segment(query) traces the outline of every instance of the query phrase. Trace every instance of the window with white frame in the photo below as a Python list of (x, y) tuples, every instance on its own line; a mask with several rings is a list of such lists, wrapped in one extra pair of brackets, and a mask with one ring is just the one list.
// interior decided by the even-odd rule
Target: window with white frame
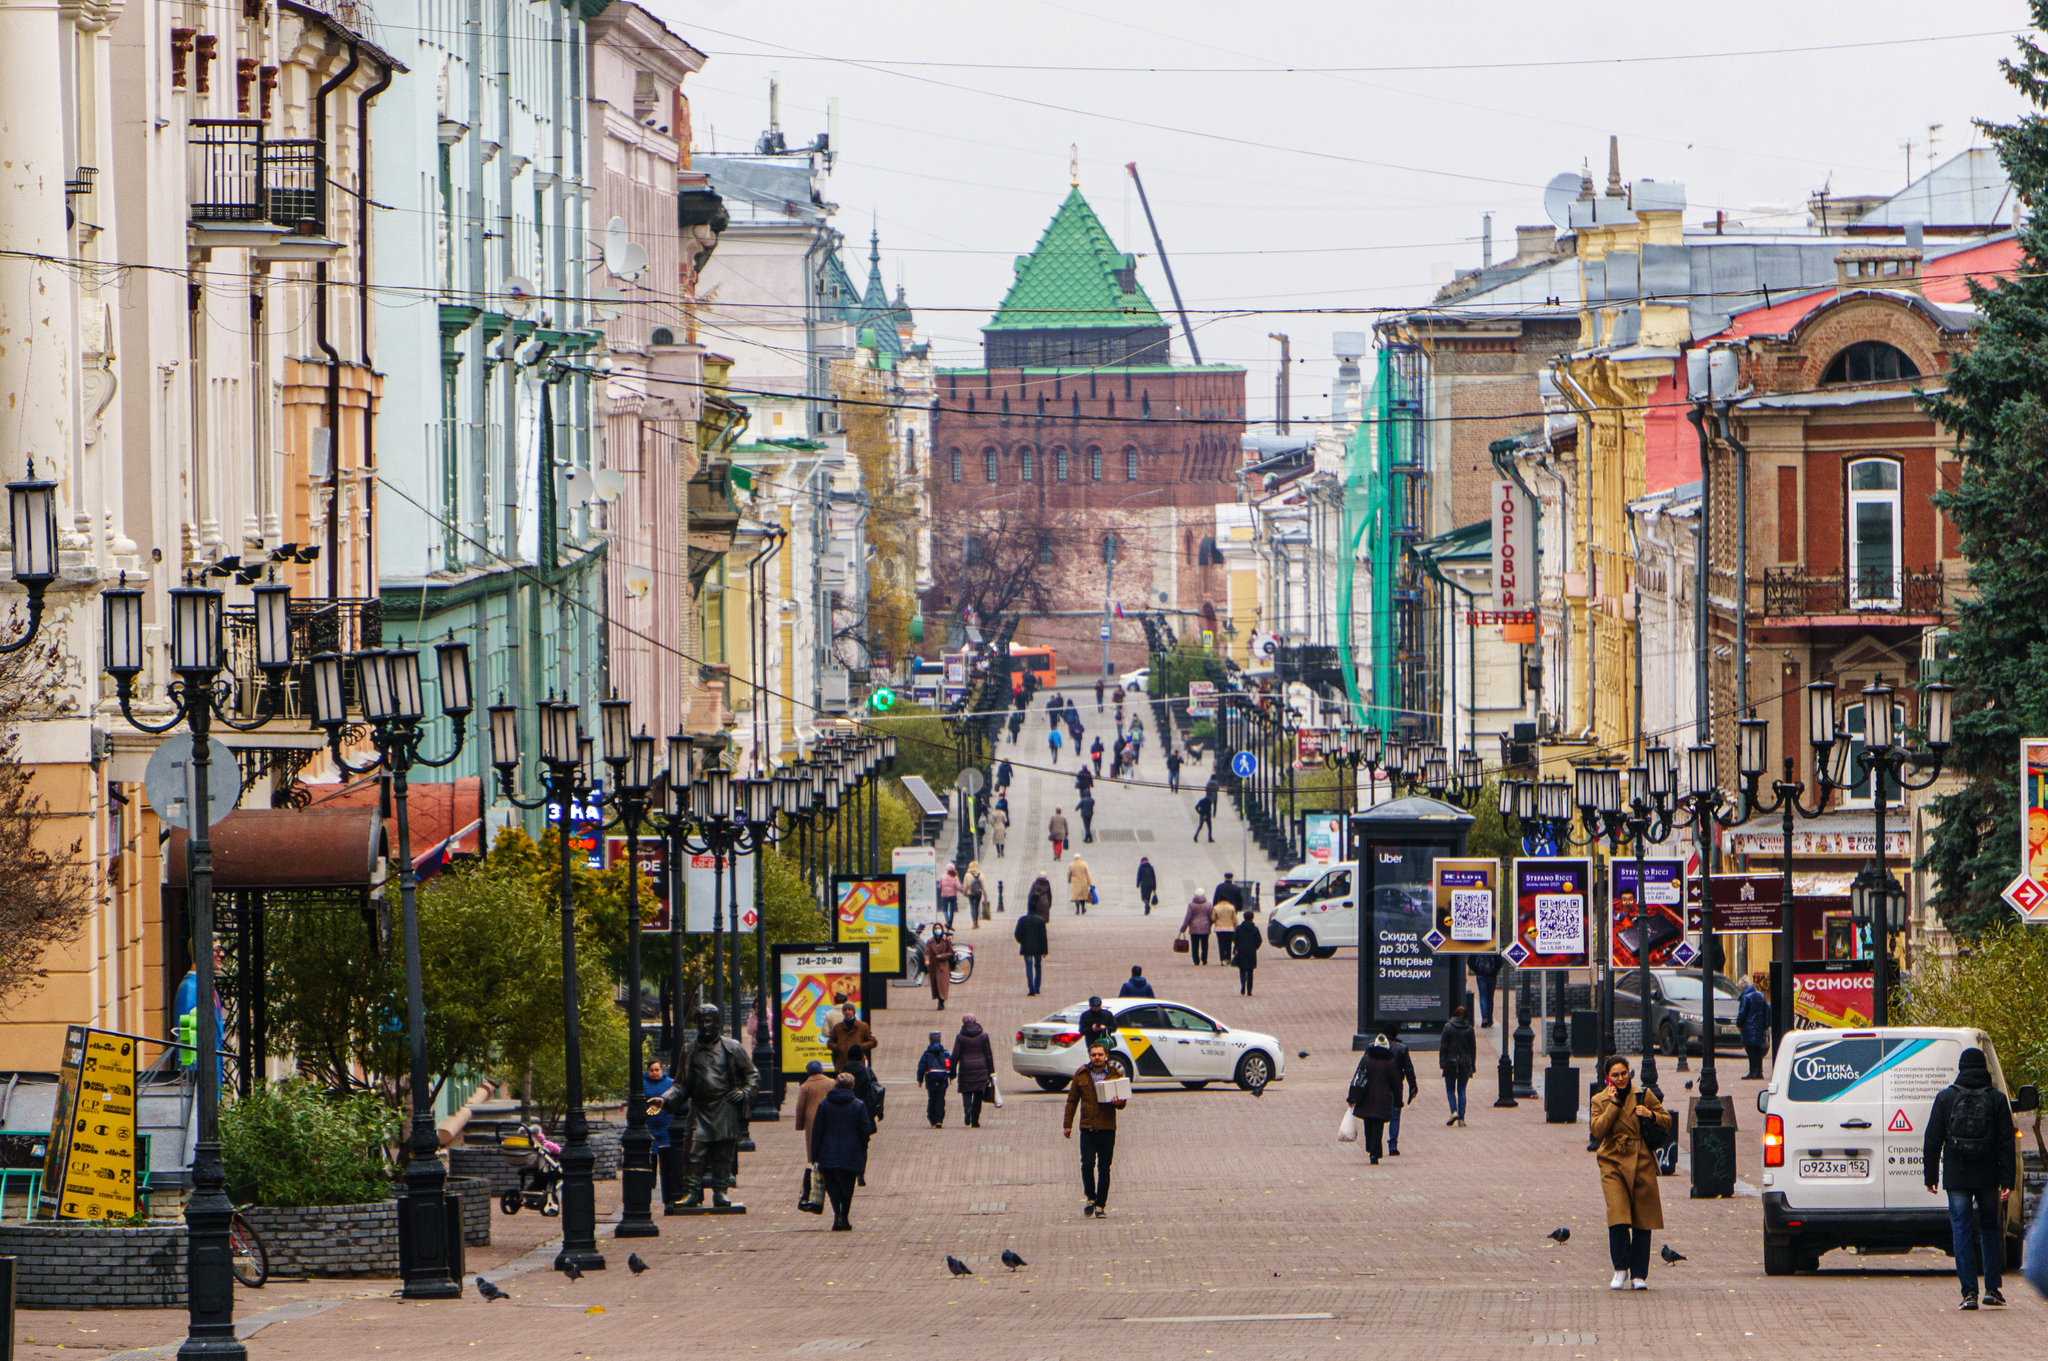
[(1857, 609), (1897, 608), (1902, 598), (1900, 467), (1893, 459), (1875, 458), (1853, 461), (1848, 468), (1847, 534), (1849, 551), (1850, 605)]

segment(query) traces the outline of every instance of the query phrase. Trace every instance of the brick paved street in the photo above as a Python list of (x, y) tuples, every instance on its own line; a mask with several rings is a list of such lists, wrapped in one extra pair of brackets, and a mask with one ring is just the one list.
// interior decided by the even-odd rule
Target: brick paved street
[[(1028, 1001), (1005, 916), (969, 936), (981, 951), (975, 975), (938, 1018), (928, 997), (900, 988), (875, 1022), (892, 1100), (846, 1235), (794, 1209), (801, 1158), (788, 1122), (755, 1130), (762, 1149), (743, 1166), (744, 1218), (660, 1220), (664, 1236), (632, 1245), (653, 1267), (639, 1279), (624, 1270), (625, 1248), (607, 1241), (612, 1270), (571, 1283), (544, 1269), (503, 1277), (512, 1302), (412, 1306), (387, 1298), (384, 1282), (282, 1283), (237, 1299), (243, 1315), (298, 1299), (341, 1304), (267, 1329), (250, 1342), (254, 1357), (769, 1357), (854, 1350), (875, 1357), (1052, 1358), (1627, 1357), (1946, 1357), (2038, 1354), (2048, 1307), (2018, 1282), (2008, 1311), (1958, 1316), (1947, 1257), (1829, 1258), (1819, 1277), (1764, 1278), (1757, 1199), (1690, 1203), (1678, 1178), (1663, 1182), (1669, 1241), (1691, 1260), (1654, 1269), (1648, 1294), (1609, 1293), (1602, 1204), (1583, 1129), (1545, 1126), (1539, 1102), (1491, 1110), (1494, 1047), (1483, 1039), (1469, 1129), (1447, 1130), (1432, 1054), (1417, 1053), (1423, 1096), (1405, 1126), (1401, 1157), (1369, 1169), (1362, 1147), (1333, 1140), (1352, 1060), (1354, 953), (1299, 963), (1263, 951), (1257, 1000), (1241, 1003), (1231, 969), (1194, 969), (1170, 951), (1185, 879), (1206, 888), (1236, 860), (1236, 824), (1220, 817), (1216, 847), (1186, 845), (1194, 795), (1098, 787), (1098, 844), (1083, 848), (1105, 889), (1103, 909), (1080, 920), (1056, 908), (1044, 998)], [(1059, 1137), (1062, 1102), (1005, 1075), (1006, 1105), (975, 1131), (960, 1128), (956, 1097), (945, 1129), (929, 1130), (911, 1070), (929, 1028), (952, 1038), (962, 1012), (979, 1015), (1005, 1054), (1016, 1026), (1096, 990), (1110, 995), (1133, 961), (1144, 964), (1162, 995), (1209, 1009), (1232, 1025), (1277, 1033), (1288, 1050), (1287, 1078), (1259, 1100), (1230, 1088), (1142, 1091), (1122, 1119), (1111, 1216), (1103, 1223), (1081, 1217), (1076, 1148)], [(29, 1314), (21, 1356), (38, 1360), (175, 1341), (178, 1315)], [(1052, 863), (1039, 837), (1055, 802), (1071, 805), (1070, 780), (1019, 773), (1017, 831), (1002, 870), (1013, 912), (1033, 872)], [(490, 1271), (537, 1246), (553, 1222), (526, 1215), (495, 1221), (498, 1243), (471, 1264)], [(1126, 891), (1140, 853), (1161, 866), (1163, 912), (1145, 920)], [(1757, 1182), (1752, 1083), (1734, 1082), (1747, 1182)], [(1031, 1263), (1013, 1276), (997, 1260), (1007, 1247)], [(948, 1252), (973, 1266), (972, 1280), (946, 1274)], [(616, 1209), (617, 1183), (600, 1185), (601, 1214)], [(1559, 1225), (1574, 1231), (1563, 1247), (1544, 1236)]]

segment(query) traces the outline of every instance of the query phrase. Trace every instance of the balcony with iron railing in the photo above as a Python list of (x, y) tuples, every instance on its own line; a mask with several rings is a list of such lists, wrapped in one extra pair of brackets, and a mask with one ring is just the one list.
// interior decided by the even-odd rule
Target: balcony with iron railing
[(1768, 618), (1818, 617), (1875, 614), (1932, 618), (1942, 614), (1946, 584), (1939, 568), (1918, 571), (1869, 568), (1856, 572), (1813, 573), (1799, 568), (1765, 569), (1762, 581), (1763, 615)]
[(318, 140), (265, 138), (263, 122), (246, 119), (193, 119), (188, 158), (190, 221), (210, 224), (273, 223), (299, 235), (321, 235), (326, 229), (324, 152)]
[[(345, 654), (382, 647), (382, 602), (379, 598), (293, 599), (288, 606), (293, 663), (282, 688), (281, 720), (309, 719), (314, 711), (310, 660), (321, 653)], [(260, 707), (264, 676), (257, 666), (255, 607), (226, 607), (223, 618), (228, 669), (236, 691), (236, 708), (243, 716), (255, 713)], [(344, 698), (350, 710), (357, 708), (355, 667), (342, 667)]]

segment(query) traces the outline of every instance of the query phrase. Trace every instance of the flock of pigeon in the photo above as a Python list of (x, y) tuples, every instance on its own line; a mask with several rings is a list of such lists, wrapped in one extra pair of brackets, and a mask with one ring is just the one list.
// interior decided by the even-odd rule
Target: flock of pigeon
[[(483, 1275), (477, 1275), (476, 1282), (478, 1292), (488, 1303), (513, 1297)], [(635, 1253), (628, 1254), (627, 1265), (633, 1275), (638, 1276), (649, 1270), (649, 1265)], [(571, 1280), (578, 1280), (585, 1274), (573, 1259), (563, 1262), (561, 1272)]]

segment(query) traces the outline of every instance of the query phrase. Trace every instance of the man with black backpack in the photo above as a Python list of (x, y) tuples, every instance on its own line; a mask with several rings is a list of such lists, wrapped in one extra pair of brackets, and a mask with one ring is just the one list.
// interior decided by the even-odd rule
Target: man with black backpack
[(1999, 1207), (2011, 1194), (2014, 1179), (2015, 1131), (2009, 1099), (1993, 1085), (1984, 1050), (1972, 1046), (1962, 1052), (1956, 1082), (1937, 1094), (1923, 1141), (1923, 1170), (1929, 1193), (1947, 1189), (1955, 1264), (1962, 1291), (1961, 1311), (1979, 1309), (1978, 1276), (1983, 1275), (1985, 1306), (2003, 1306), (2002, 1285), (2003, 1246)]

